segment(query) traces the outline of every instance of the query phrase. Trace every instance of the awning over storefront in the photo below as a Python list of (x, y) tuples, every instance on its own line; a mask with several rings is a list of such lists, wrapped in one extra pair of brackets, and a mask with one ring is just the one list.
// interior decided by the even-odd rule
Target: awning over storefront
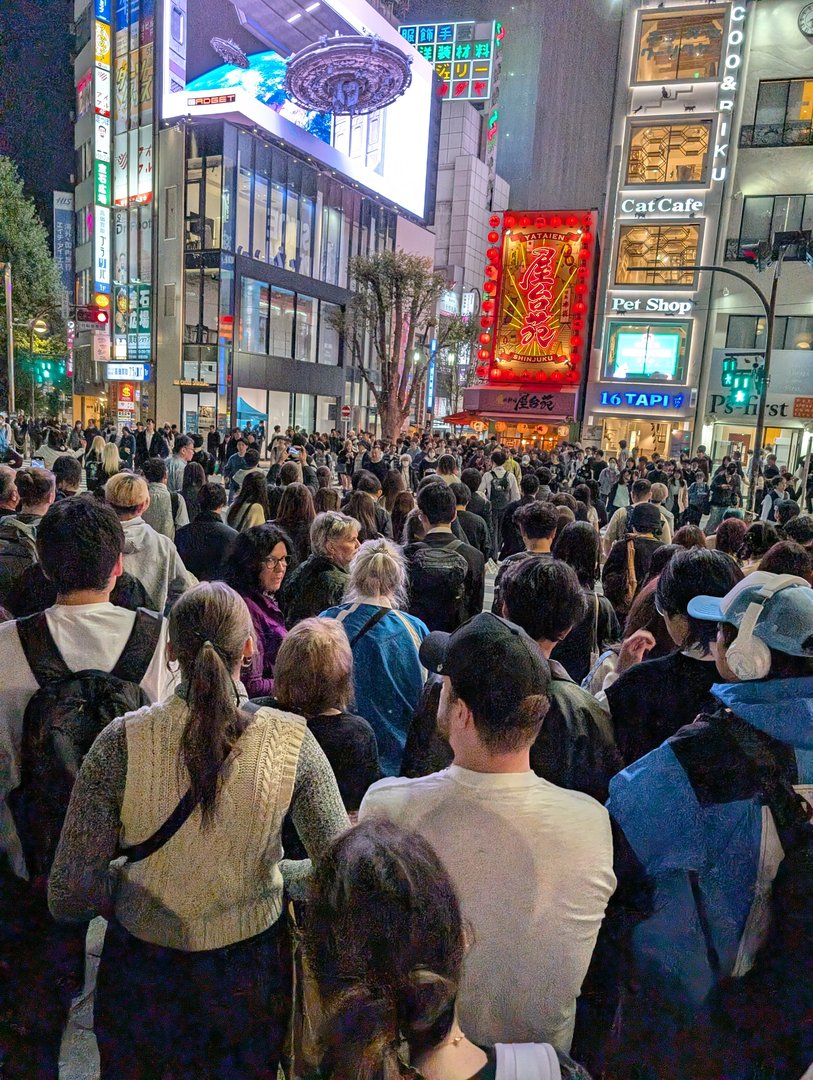
[(242, 397), (238, 397), (237, 406), (238, 419), (243, 422), (258, 420), (266, 420), (266, 415), (247, 403)]
[(442, 422), (454, 426), (468, 426), (474, 421), (481, 419), (477, 413), (463, 411), (448, 415), (442, 418)]
[(464, 389), (464, 409), (482, 419), (494, 419), (541, 423), (549, 421), (572, 422), (576, 409), (576, 392), (549, 391), (544, 389), (502, 388), (486, 385)]

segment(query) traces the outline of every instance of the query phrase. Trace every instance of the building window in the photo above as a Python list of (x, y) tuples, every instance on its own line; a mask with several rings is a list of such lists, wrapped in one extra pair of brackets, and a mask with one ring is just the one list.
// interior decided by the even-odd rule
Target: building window
[[(797, 350), (801, 349), (808, 350), (813, 348), (813, 315), (778, 317), (775, 322), (773, 347), (777, 349)], [(766, 344), (766, 324), (763, 316), (738, 315), (729, 317), (726, 336), (725, 347), (731, 349), (757, 349), (764, 348)]]
[(719, 73), (725, 20), (724, 12), (719, 10), (680, 14), (655, 12), (641, 16), (635, 81), (640, 83), (663, 82), (681, 80), (716, 79)]
[(322, 301), (320, 307), (318, 362), (325, 365), (338, 366), (340, 358), (340, 336), (333, 321), (341, 310), (339, 306)]
[(239, 346), (241, 350), (255, 353), (266, 354), (268, 346), (269, 307), (269, 285), (244, 276), (241, 282), (241, 301)]
[(656, 383), (684, 381), (689, 351), (691, 323), (687, 321), (664, 321), (649, 322), (611, 321), (608, 326), (605, 376), (612, 379), (638, 381), (649, 381)]
[(813, 228), (813, 196), (798, 195), (744, 197), (740, 233), (740, 244), (752, 244), (761, 240), (770, 240), (775, 233), (803, 230)]
[(634, 127), (631, 133), (626, 176), (626, 184), (667, 184), (704, 183), (706, 178), (711, 129), (711, 120), (699, 123), (675, 123)]
[(294, 292), (276, 287), (272, 287), (270, 291), (270, 332), (269, 351), (271, 355), (281, 357), (290, 358), (292, 354), (295, 296)]
[(670, 224), (666, 225), (637, 225), (621, 226), (615, 280), (616, 285), (678, 285), (691, 286), (695, 284), (695, 275), (690, 271), (669, 271), (669, 265), (688, 266), (696, 264), (700, 247), (701, 229), (700, 224)]
[(316, 362), (317, 331), (317, 299), (297, 293), (296, 301), (294, 347), (294, 359), (307, 362)]
[(754, 124), (741, 127), (740, 145), (744, 147), (768, 147), (806, 145), (813, 143), (813, 78), (804, 79), (760, 81), (759, 86)]

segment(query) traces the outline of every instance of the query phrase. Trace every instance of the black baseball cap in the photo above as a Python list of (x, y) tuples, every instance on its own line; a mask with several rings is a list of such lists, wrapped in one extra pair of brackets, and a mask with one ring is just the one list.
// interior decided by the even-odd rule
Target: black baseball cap
[(523, 700), (531, 696), (547, 694), (551, 679), (550, 667), (536, 643), (518, 626), (490, 612), (485, 612), (473, 617), (452, 633), (436, 631), (429, 634), (420, 646), (420, 661), (427, 670), (450, 678), (455, 693), (477, 714), (495, 722), (513, 714)]

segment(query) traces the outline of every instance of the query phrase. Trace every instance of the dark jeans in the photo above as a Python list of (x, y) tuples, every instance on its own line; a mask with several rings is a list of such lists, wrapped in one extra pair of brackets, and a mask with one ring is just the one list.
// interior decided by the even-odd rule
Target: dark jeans
[(261, 934), (221, 949), (189, 953), (153, 945), (132, 936), (115, 921), (108, 925), (97, 983), (94, 1022), (101, 1060), (101, 1080), (275, 1080), (291, 1011), (290, 944), (283, 913), (278, 923)]
[(492, 557), (496, 562), (501, 550), (503, 537), (502, 533), (506, 507), (500, 510), (492, 509)]

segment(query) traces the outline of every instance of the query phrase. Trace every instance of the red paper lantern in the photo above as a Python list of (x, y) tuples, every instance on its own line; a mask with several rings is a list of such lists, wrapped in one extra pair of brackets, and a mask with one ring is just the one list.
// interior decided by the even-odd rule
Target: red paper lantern
[(484, 348), (479, 350), (478, 355), (479, 359), (483, 359), (485, 360), (489, 359), (490, 354), (489, 350)]
[(523, 216), (520, 221), (521, 227), (526, 228), (530, 226), (530, 218), (527, 216)]
[(476, 374), (478, 378), (485, 378), (487, 374), (487, 368), (483, 366), (478, 366), (476, 370)]
[(573, 349), (577, 349), (582, 345), (582, 340), (579, 336), (575, 336), (570, 339), (570, 344)]
[(569, 216), (566, 222), (569, 227), (575, 227), (578, 223), (578, 218), (575, 216)]
[(485, 273), (486, 276), (492, 279), (496, 279), (498, 275), (498, 271), (496, 267), (491, 265), (486, 268)]
[(487, 255), (488, 259), (492, 261), (496, 261), (499, 257), (499, 250), (494, 247), (490, 247), (487, 251)]
[(489, 294), (494, 294), (497, 288), (496, 283), (490, 280), (485, 282), (483, 286), (483, 291)]
[(560, 227), (562, 223), (562, 219), (558, 215), (551, 217), (551, 223), (553, 227)]
[(492, 215), (490, 218), (489, 223), (491, 227), (496, 228), (501, 224), (500, 217), (496, 215)]
[(480, 320), (480, 324), (482, 328), (487, 329), (492, 326), (494, 322), (494, 318), (491, 316), (483, 316)]
[(479, 340), (481, 344), (486, 345), (490, 344), (490, 335), (487, 333), (481, 333), (479, 336)]
[(482, 310), (485, 312), (493, 312), (495, 305), (494, 299), (493, 301), (488, 299), (483, 301), (482, 306)]
[(513, 227), (515, 223), (515, 219), (514, 215), (506, 214), (504, 218), (504, 225), (507, 229)]
[(587, 291), (587, 286), (581, 283), (576, 283), (575, 290), (576, 294), (580, 295), (584, 295)]
[(581, 313), (586, 312), (586, 304), (578, 300), (574, 305), (574, 312)]
[(496, 243), (499, 239), (499, 234), (493, 231), (488, 233), (487, 237), (488, 241), (492, 244)]

